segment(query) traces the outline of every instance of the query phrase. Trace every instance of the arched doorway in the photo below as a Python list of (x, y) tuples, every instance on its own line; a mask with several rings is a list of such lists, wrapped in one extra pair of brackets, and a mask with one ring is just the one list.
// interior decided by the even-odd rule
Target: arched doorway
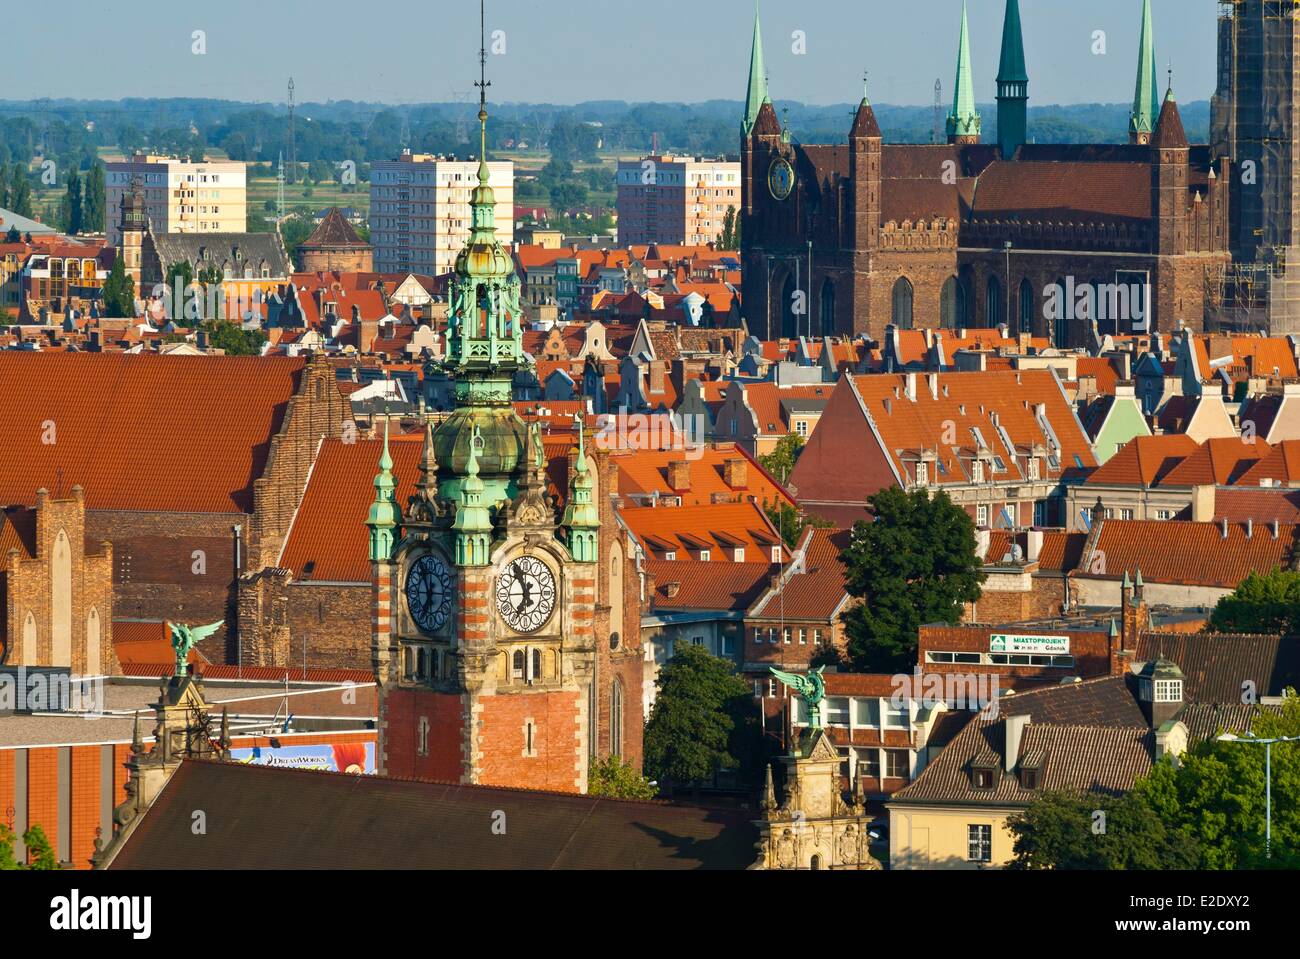
[(892, 295), (892, 302), (891, 321), (896, 328), (909, 330), (913, 328), (913, 312), (914, 290), (910, 281), (905, 276), (899, 278), (894, 285)]

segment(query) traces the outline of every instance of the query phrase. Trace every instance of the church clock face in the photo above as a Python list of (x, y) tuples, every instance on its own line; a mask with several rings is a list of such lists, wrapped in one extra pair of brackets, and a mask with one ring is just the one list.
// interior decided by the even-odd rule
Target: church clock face
[(451, 614), (453, 585), (451, 573), (443, 560), (433, 555), (423, 555), (410, 568), (407, 575), (405, 592), (410, 613), (417, 626), (425, 633), (436, 632), (445, 626)]
[(794, 185), (794, 170), (786, 158), (778, 157), (771, 165), (768, 176), (770, 192), (775, 199), (783, 201), (789, 197)]
[(554, 610), (556, 601), (556, 585), (554, 575), (546, 564), (533, 557), (524, 556), (515, 559), (506, 566), (499, 577), (496, 588), (496, 597), (498, 613), (509, 627), (520, 633), (532, 633), (543, 627), (549, 620)]

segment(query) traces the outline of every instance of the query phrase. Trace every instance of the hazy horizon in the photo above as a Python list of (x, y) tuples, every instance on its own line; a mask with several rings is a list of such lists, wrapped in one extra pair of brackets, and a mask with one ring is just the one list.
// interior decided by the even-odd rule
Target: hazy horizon
[[(168, 0), (136, 0), (132, 3), (65, 0), (54, 23), (47, 7), (23, 4), (5, 11), (11, 43), (0, 86), (5, 101), (199, 98), (282, 105), (292, 74), (298, 103), (363, 102), (396, 106), (458, 102), (476, 98), (478, 10), (472, 0), (375, 0), (363, 6), (342, 0), (283, 0), (274, 4), (230, 0), (220, 8), (178, 11)], [(490, 100), (505, 104), (566, 106), (604, 101), (700, 104), (743, 99), (749, 62), (754, 0), (660, 0), (651, 9), (636, 0), (488, 0)], [(866, 70), (873, 102), (905, 107), (931, 105), (939, 78), (945, 105), (951, 99), (962, 0), (933, 0), (924, 20), (886, 0), (811, 0), (799, 6), (762, 0), (767, 67), (773, 99), (821, 107), (857, 102)], [(1093, 0), (1084, 6), (1049, 0), (1020, 0), (1033, 106), (1131, 103), (1135, 76), (1141, 0)], [(1215, 7), (1181, 0), (1152, 0), (1161, 84), (1172, 61), (1175, 90), (1181, 102), (1207, 101), (1215, 84)], [(1004, 0), (968, 0), (976, 100), (992, 102), (999, 55)]]

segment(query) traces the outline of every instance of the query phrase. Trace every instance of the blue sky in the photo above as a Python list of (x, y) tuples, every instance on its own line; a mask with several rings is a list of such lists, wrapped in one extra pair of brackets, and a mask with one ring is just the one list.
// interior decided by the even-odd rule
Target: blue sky
[[(6, 56), (0, 71), (0, 98), (194, 96), (281, 102), (287, 77), (294, 75), (299, 101), (366, 100), (401, 103), (451, 100), (472, 89), (477, 67), (478, 8), (472, 0), (243, 0), (191, 5), (170, 0), (61, 0), (56, 4), (6, 3)], [(504, 30), (505, 52), (489, 59), (494, 100), (569, 103), (594, 99), (688, 101), (742, 98), (748, 64), (754, 0), (488, 0), (488, 31)], [(962, 0), (761, 0), (773, 97), (822, 104), (857, 100), (864, 69), (870, 71), (873, 101), (908, 104), (931, 103), (936, 77), (951, 96)], [(1033, 103), (1120, 102), (1132, 100), (1141, 0), (1021, 0)], [(1209, 0), (1152, 0), (1161, 77), (1171, 59), (1180, 101), (1207, 99), (1214, 89), (1216, 4)], [(980, 102), (992, 99), (1005, 0), (969, 0), (976, 92)], [(806, 34), (806, 54), (793, 54), (794, 30)], [(193, 54), (193, 32), (205, 33), (206, 55)], [(1094, 55), (1094, 31), (1105, 31), (1106, 53)]]

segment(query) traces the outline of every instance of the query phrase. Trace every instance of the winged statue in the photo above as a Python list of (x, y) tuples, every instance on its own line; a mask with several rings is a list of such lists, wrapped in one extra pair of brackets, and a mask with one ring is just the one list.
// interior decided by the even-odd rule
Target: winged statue
[(223, 620), (215, 623), (202, 626), (191, 627), (185, 624), (169, 623), (171, 635), (171, 643), (176, 655), (175, 675), (182, 678), (188, 674), (188, 654), (200, 641), (212, 635), (224, 624)]
[(822, 674), (826, 666), (820, 666), (814, 670), (811, 670), (804, 676), (784, 672), (773, 667), (768, 667), (771, 673), (789, 687), (797, 692), (808, 707), (810, 728), (816, 729), (821, 727), (821, 715), (820, 704), (825, 697), (825, 684)]

